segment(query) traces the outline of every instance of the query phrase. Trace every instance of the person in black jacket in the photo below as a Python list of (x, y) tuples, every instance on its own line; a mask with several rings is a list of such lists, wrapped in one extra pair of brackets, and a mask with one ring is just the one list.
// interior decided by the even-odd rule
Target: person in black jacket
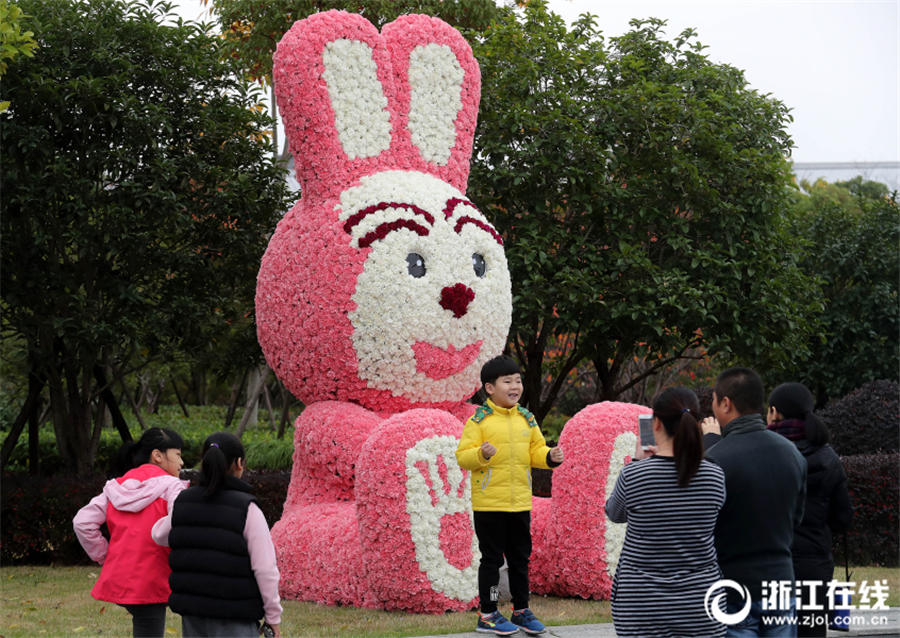
[(201, 476), (198, 486), (189, 488), (178, 496), (168, 516), (157, 522), (151, 534), (158, 544), (170, 546), (170, 609), (182, 615), (183, 635), (187, 637), (211, 636), (257, 638), (260, 631), (260, 619), (264, 618), (274, 636), (280, 636), (281, 608), (278, 590), (279, 576), (274, 548), (266, 521), (248, 484), (241, 479), (245, 468), (245, 452), (240, 440), (231, 433), (221, 432), (209, 436), (204, 443)]
[(732, 368), (721, 373), (717, 379), (713, 396), (713, 410), (722, 430), (722, 440), (706, 450), (706, 458), (718, 464), (725, 473), (726, 499), (716, 522), (715, 543), (719, 565), (725, 578), (740, 583), (744, 596), (728, 588), (727, 612), (735, 615), (735, 623), (728, 625), (726, 636), (796, 636), (796, 628), (790, 625), (795, 616), (793, 603), (788, 608), (770, 609), (764, 603), (764, 584), (774, 581), (790, 583), (794, 580), (791, 548), (795, 529), (803, 518), (806, 483), (806, 461), (791, 443), (767, 429), (763, 418), (765, 393), (762, 381), (757, 373), (747, 368)]
[[(814, 400), (812, 393), (802, 384), (792, 382), (779, 385), (770, 395), (767, 417), (768, 429), (781, 435), (794, 443), (808, 463), (807, 492), (804, 517), (800, 526), (795, 532), (792, 553), (796, 581), (809, 581), (809, 584), (800, 583), (801, 603), (798, 613), (798, 636), (826, 636), (830, 611), (826, 594), (826, 584), (833, 578), (832, 532), (840, 533), (848, 528), (852, 515), (847, 486), (847, 477), (838, 456), (828, 443), (829, 434), (826, 427), (813, 412)], [(815, 604), (826, 608), (820, 611), (804, 609), (813, 605), (813, 593)]]

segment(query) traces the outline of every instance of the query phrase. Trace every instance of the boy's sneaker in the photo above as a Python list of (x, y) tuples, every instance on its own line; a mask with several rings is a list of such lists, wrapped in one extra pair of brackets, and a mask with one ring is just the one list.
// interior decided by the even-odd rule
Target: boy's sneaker
[(528, 634), (533, 635), (537, 635), (545, 632), (546, 628), (535, 616), (529, 608), (513, 612), (511, 616), (511, 622), (524, 630)]
[(476, 631), (486, 633), (493, 633), (497, 635), (510, 635), (518, 632), (518, 627), (505, 618), (499, 611), (487, 614), (478, 613), (478, 619)]

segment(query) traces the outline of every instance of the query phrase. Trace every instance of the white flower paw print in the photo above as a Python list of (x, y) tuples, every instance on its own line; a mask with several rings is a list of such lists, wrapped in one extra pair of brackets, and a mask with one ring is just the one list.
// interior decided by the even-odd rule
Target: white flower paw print
[(467, 601), (475, 595), (477, 587), (477, 567), (480, 557), (473, 529), (470, 502), (470, 485), (467, 474), (457, 464), (455, 454), (458, 441), (454, 436), (443, 435), (420, 440), (406, 452), (406, 508), (411, 520), (411, 533), (418, 563), (436, 590), (453, 599)]

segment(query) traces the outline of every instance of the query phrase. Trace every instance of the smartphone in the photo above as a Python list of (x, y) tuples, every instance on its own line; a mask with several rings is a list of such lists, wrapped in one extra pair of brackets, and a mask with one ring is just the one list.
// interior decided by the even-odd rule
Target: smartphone
[(655, 439), (653, 434), (652, 421), (652, 414), (640, 414), (638, 417), (639, 425), (639, 429), (641, 444), (644, 449), (651, 445), (655, 445)]

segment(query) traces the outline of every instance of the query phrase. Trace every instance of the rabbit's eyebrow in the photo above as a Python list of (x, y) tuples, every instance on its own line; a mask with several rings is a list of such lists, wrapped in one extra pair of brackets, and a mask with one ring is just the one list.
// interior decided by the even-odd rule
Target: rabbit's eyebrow
[[(458, 218), (454, 226), (454, 230), (458, 235), (464, 225), (469, 223), (474, 225), (491, 235), (499, 245), (503, 246), (503, 241), (501, 237), (494, 228), (484, 221), (471, 216), (466, 215)], [(448, 200), (444, 209), (445, 218), (448, 220), (453, 216), (458, 205), (465, 205), (477, 211), (477, 208), (468, 200), (457, 198), (452, 198)]]
[[(391, 209), (405, 209), (417, 215), (424, 217), (428, 224), (433, 226), (434, 222), (433, 216), (426, 211), (412, 204), (392, 202), (382, 202), (362, 209), (348, 218), (343, 227), (345, 232), (350, 234), (353, 228), (369, 215), (382, 210)], [(426, 228), (424, 234), (429, 234)], [(411, 224), (420, 225), (410, 221)], [(384, 225), (383, 223), (379, 228)]]
[(496, 230), (484, 221), (468, 216), (464, 216), (457, 220), (453, 230), (457, 233), (459, 233), (464, 224), (472, 224), (476, 226), (491, 235), (496, 242), (501, 246), (503, 246), (503, 242), (502, 238)]

